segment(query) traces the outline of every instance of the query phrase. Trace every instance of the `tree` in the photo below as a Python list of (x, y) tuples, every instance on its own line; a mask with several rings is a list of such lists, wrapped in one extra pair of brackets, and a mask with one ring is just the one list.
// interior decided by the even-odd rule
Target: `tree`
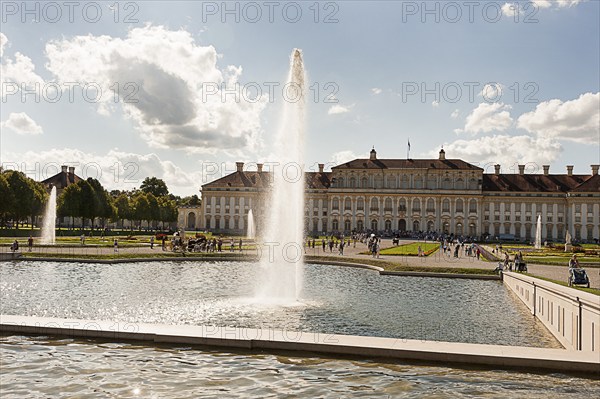
[(114, 200), (114, 204), (116, 209), (115, 214), (115, 218), (121, 221), (121, 228), (123, 228), (124, 222), (125, 219), (132, 220), (134, 217), (131, 204), (130, 198), (126, 194), (122, 193)]
[[(88, 178), (87, 181), (93, 189), (94, 193), (95, 212), (95, 216), (101, 218), (102, 223), (102, 227), (104, 228), (106, 219), (111, 217), (115, 212), (112, 199), (108, 192), (104, 188), (98, 180), (92, 178)], [(93, 219), (92, 221), (92, 229), (93, 227)]]
[(16, 223), (17, 229), (20, 221), (29, 216), (33, 218), (37, 215), (39, 215), (48, 196), (42, 184), (34, 181), (21, 172), (17, 171), (7, 171), (5, 176), (13, 196), (14, 200), (8, 213)]
[(180, 200), (179, 203), (180, 204), (184, 206), (198, 206), (202, 203), (198, 195), (194, 194), (195, 195), (185, 197)]
[(177, 221), (178, 213), (176, 203), (174, 200), (169, 199), (169, 197), (159, 197), (160, 219), (159, 219), (162, 223), (162, 227), (164, 231), (164, 226), (165, 222), (169, 223), (172, 222)]
[(146, 220), (150, 220), (150, 206), (146, 194), (142, 192), (137, 195), (133, 198), (133, 211), (134, 219), (139, 221), (141, 226), (141, 222)]
[(0, 198), (3, 198), (0, 202), (0, 219), (4, 222), (7, 218), (11, 211), (14, 206), (15, 199), (12, 191), (4, 173), (0, 173)]
[(147, 194), (152, 194), (156, 197), (164, 196), (169, 194), (168, 188), (165, 182), (161, 179), (154, 177), (146, 177), (143, 181), (140, 187), (141, 191)]
[[(79, 184), (71, 184), (64, 189), (57, 201), (57, 210), (58, 216), (63, 217), (67, 216), (73, 218), (81, 216), (80, 204), (81, 200), (81, 188)], [(73, 226), (73, 220), (72, 218), (71, 229)]]
[(150, 227), (150, 221), (158, 221), (160, 217), (160, 211), (158, 199), (151, 193), (147, 193), (146, 196), (148, 202), (149, 208), (149, 214), (148, 227)]

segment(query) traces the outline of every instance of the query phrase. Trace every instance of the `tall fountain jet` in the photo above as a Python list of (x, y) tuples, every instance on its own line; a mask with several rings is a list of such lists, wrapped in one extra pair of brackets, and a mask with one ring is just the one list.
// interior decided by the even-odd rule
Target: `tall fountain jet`
[(256, 230), (254, 218), (253, 213), (251, 208), (248, 213), (247, 229), (247, 233), (246, 235), (248, 239), (255, 239), (256, 235)]
[(41, 239), (41, 244), (51, 245), (55, 245), (55, 233), (56, 211), (56, 188), (54, 185), (51, 190), (50, 196), (46, 206), (43, 218), (42, 234)]
[(271, 170), (272, 187), (266, 215), (264, 233), (261, 233), (262, 249), (261, 268), (256, 295), (259, 300), (269, 303), (295, 303), (299, 296), (302, 288), (303, 271), (304, 193), (305, 186), (304, 171), (305, 91), (306, 79), (301, 50), (294, 49), (290, 58), (290, 68), (284, 92), (282, 116), (275, 142), (275, 163)]
[(542, 247), (541, 242), (542, 230), (541, 223), (542, 225), (541, 219), (541, 215), (538, 215), (536, 229), (536, 233), (534, 246), (536, 249), (540, 249)]

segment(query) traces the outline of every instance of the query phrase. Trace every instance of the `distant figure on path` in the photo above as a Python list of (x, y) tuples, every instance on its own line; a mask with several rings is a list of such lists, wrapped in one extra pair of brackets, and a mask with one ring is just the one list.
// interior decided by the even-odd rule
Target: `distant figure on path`
[(115, 237), (113, 244), (114, 248), (114, 252), (117, 253), (118, 253), (118, 241)]
[(154, 245), (155, 239), (155, 238), (153, 235), (150, 239), (150, 247), (152, 250)]
[(33, 243), (33, 237), (30, 235), (28, 239), (28, 252), (31, 252), (32, 251)]

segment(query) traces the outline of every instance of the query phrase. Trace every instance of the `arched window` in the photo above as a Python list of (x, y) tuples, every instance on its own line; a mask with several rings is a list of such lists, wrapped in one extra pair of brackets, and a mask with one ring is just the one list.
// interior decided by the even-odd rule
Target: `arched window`
[(451, 189), (452, 187), (452, 182), (450, 178), (449, 177), (445, 177), (442, 181), (442, 189)]
[(368, 179), (367, 177), (363, 177), (361, 180), (361, 188), (368, 188)]
[(371, 222), (371, 230), (376, 231), (378, 230), (378, 221), (375, 219), (374, 218)]
[(375, 188), (381, 189), (382, 187), (383, 189), (383, 180), (382, 176), (379, 175), (375, 177)]
[(475, 199), (471, 199), (469, 202), (469, 212), (472, 213), (476, 213), (477, 211), (477, 203)]
[(357, 203), (357, 210), (365, 211), (364, 210), (364, 200), (361, 196), (361, 198), (358, 198)]
[(449, 224), (446, 220), (446, 222), (443, 222), (443, 224), (442, 229), (445, 234), (448, 234), (449, 232)]
[(350, 181), (350, 187), (352, 188), (356, 188), (356, 179), (355, 177), (351, 177), (349, 181)]
[(189, 229), (195, 229), (196, 227), (196, 216), (194, 212), (190, 212), (188, 213), (187, 222), (188, 220), (187, 227)]
[(430, 175), (428, 178), (427, 184), (427, 188), (430, 189), (436, 189), (437, 187), (436, 175)]
[(339, 176), (336, 180), (336, 187), (344, 187), (344, 178), (340, 177)]
[(405, 212), (407, 210), (406, 201), (404, 198), (401, 198), (399, 201), (398, 210), (402, 212)]
[(458, 235), (462, 235), (463, 233), (463, 224), (461, 223), (457, 223), (456, 225), (456, 229), (455, 234)]
[(415, 212), (420, 212), (421, 207), (420, 204), (420, 199), (416, 198), (414, 198), (412, 204), (412, 211)]
[(393, 189), (397, 188), (396, 187), (396, 180), (395, 176), (387, 176), (386, 179), (386, 188)]
[(427, 201), (427, 212), (433, 212), (435, 211), (434, 200), (430, 198)]
[(339, 227), (339, 223), (337, 219), (333, 219), (332, 222), (332, 230), (334, 231), (338, 231)]
[(339, 201), (337, 197), (335, 198), (333, 198), (332, 203), (332, 209), (335, 210), (339, 210)]
[(427, 224), (427, 231), (430, 232), (434, 230), (434, 222), (432, 221), (428, 221)]
[(417, 189), (422, 189), (423, 187), (423, 178), (419, 175), (418, 174), (415, 178), (414, 183), (414, 188)]
[(463, 179), (461, 178), (460, 178), (456, 180), (455, 188), (458, 189), (465, 189), (465, 183)]
[(443, 200), (442, 205), (442, 211), (445, 212), (450, 212), (450, 202), (447, 198)]
[(404, 219), (400, 219), (398, 222), (398, 230), (402, 231), (406, 231), (406, 220)]
[(391, 198), (386, 198), (385, 202), (384, 209), (386, 212), (391, 212), (392, 210), (392, 202)]
[(457, 199), (456, 202), (455, 206), (456, 208), (456, 212), (463, 212), (463, 200), (461, 199)]
[(409, 179), (408, 175), (403, 175), (401, 179), (401, 187), (402, 189), (406, 189), (410, 188)]
[(379, 210), (379, 203), (378, 198), (375, 198), (375, 197), (371, 199), (370, 210), (370, 211), (374, 212), (378, 212)]
[(357, 230), (359, 231), (363, 231), (364, 229), (364, 225), (363, 220), (358, 220), (357, 223)]
[(478, 184), (477, 179), (473, 178), (472, 177), (469, 181), (469, 189), (478, 189)]
[(313, 232), (318, 232), (319, 228), (318, 230), (318, 219), (314, 219), (313, 222)]
[(344, 228), (345, 232), (347, 232), (351, 231), (351, 221), (346, 219), (344, 222)]
[(392, 223), (391, 220), (385, 220), (385, 230), (387, 231), (391, 231), (392, 227)]
[(347, 197), (344, 202), (344, 210), (346, 210), (350, 211), (351, 209), (351, 199), (348, 197)]
[(413, 231), (420, 231), (420, 227), (419, 229), (420, 224), (418, 220), (414, 220), (413, 223)]

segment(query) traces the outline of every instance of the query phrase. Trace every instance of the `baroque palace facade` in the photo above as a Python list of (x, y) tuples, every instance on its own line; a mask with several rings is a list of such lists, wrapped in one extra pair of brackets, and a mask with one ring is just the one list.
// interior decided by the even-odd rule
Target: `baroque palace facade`
[[(324, 172), (324, 164), (319, 164), (319, 172), (306, 172), (305, 227), (309, 234), (371, 230), (382, 232), (434, 231), (474, 237), (487, 236), (521, 240), (532, 240), (535, 235), (538, 214), (541, 218), (543, 240), (563, 242), (568, 229), (575, 240), (592, 241), (600, 237), (600, 178), (597, 165), (592, 165), (591, 174), (574, 175), (572, 166), (567, 166), (566, 174), (549, 174), (549, 166), (543, 166), (543, 174), (526, 174), (524, 165), (519, 165), (519, 173), (503, 174), (497, 164), (493, 174), (486, 174), (481, 168), (458, 159), (446, 159), (444, 149), (440, 151), (438, 159), (378, 159), (374, 148), (369, 159), (358, 159), (333, 167), (330, 172)], [(253, 213), (259, 233), (262, 218), (268, 211), (268, 197), (271, 175), (258, 164), (256, 171), (244, 171), (244, 163), (238, 162), (236, 172), (201, 186), (202, 206), (194, 209), (181, 208), (179, 222), (182, 227), (199, 229), (226, 234), (245, 234), (250, 209)]]

